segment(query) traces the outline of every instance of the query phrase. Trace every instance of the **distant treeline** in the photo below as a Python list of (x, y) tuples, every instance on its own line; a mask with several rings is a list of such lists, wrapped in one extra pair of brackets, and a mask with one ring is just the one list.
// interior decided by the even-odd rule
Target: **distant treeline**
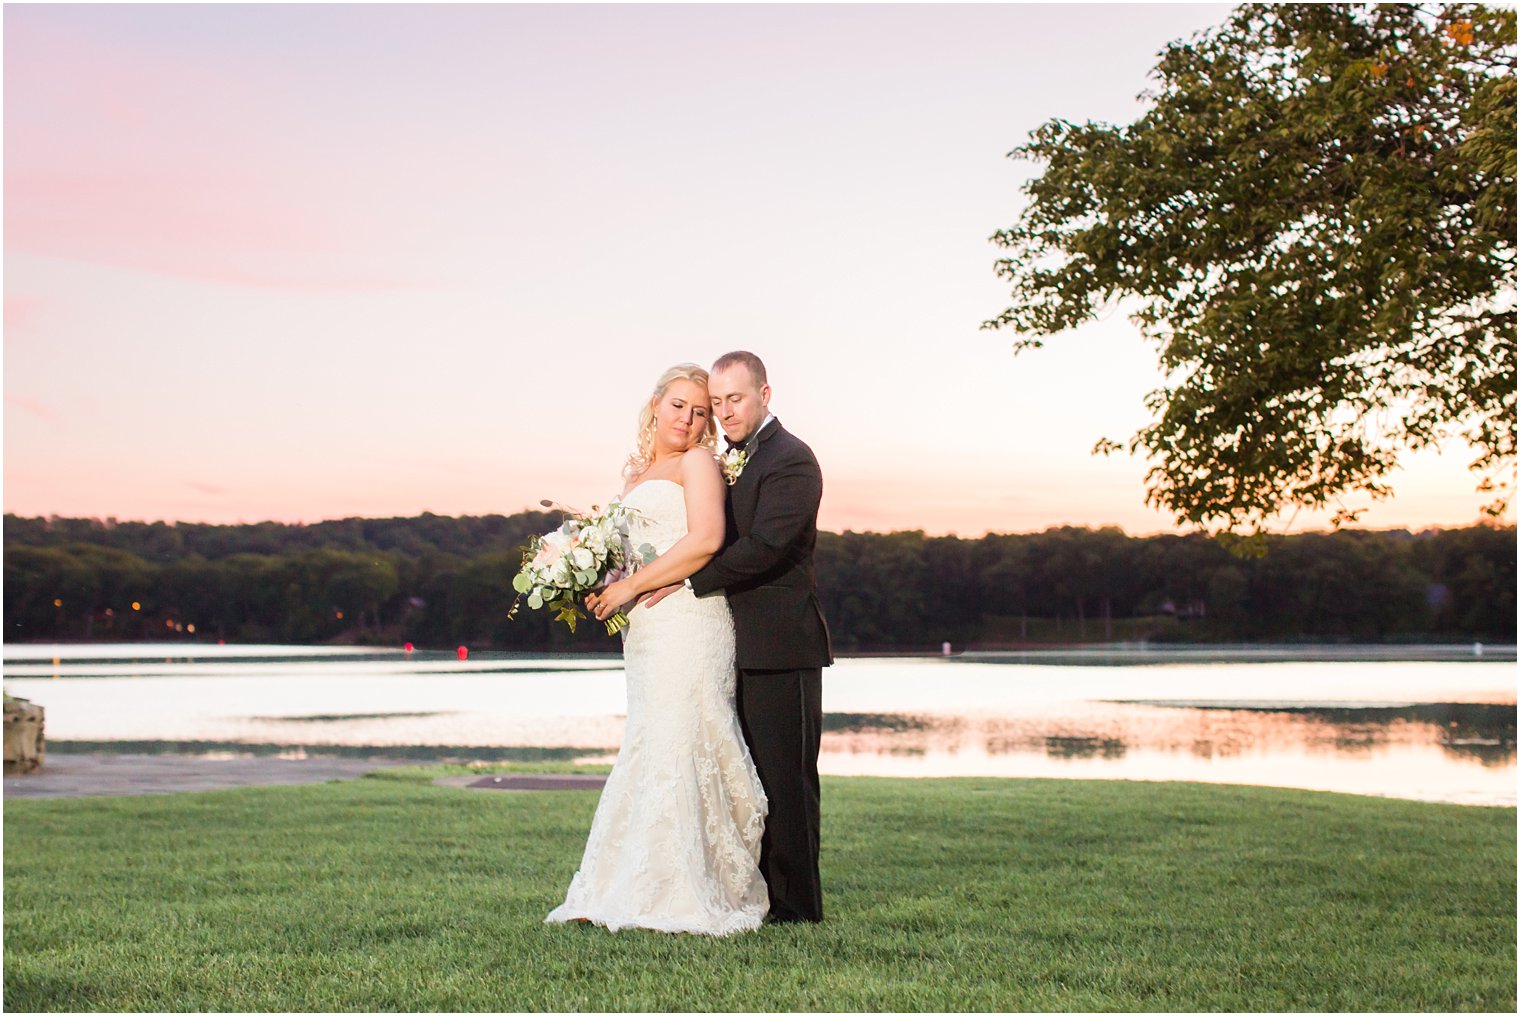
[[(1458, 530), (1314, 533), (1269, 538), (1262, 558), (1236, 557), (1205, 535), (1129, 537), (1118, 529), (1057, 528), (1039, 534), (927, 538), (922, 532), (820, 534), (816, 558), (820, 593), (837, 648), (843, 651), (934, 651), (946, 640), (958, 648), (1105, 641), (1515, 641), (1516, 528), (1477, 526)], [(204, 525), (4, 516), (4, 620), (6, 641), (163, 640), (304, 643), (333, 642), (526, 650), (616, 650), (594, 623), (573, 635), (523, 606), (516, 621), (506, 618), (515, 596), (510, 584), (527, 538), (557, 525), (558, 516), (530, 512), (511, 516), (350, 519), (312, 524)]]

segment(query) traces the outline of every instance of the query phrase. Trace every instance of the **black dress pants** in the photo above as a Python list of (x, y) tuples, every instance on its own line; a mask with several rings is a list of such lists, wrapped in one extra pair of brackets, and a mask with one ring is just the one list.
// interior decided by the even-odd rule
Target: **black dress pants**
[(759, 866), (769, 888), (771, 920), (819, 922), (823, 917), (819, 869), (820, 795), (817, 765), (822, 727), (821, 668), (798, 670), (739, 670), (736, 704), (741, 726), (769, 803)]

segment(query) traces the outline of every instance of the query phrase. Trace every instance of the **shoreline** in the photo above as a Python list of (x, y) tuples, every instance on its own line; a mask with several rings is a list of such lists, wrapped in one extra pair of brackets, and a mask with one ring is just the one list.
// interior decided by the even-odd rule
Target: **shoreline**
[[(836, 660), (944, 660), (948, 662), (1080, 665), (1229, 662), (1517, 662), (1516, 643), (1442, 642), (1376, 643), (1294, 642), (1164, 643), (1142, 642), (1031, 644), (1011, 647), (983, 648), (950, 646), (948, 654), (942, 649), (836, 652)], [(457, 648), (297, 644), (183, 642), (4, 642), (0, 647), (4, 662), (115, 660), (213, 658), (290, 658), (339, 656), (426, 661), (459, 658)], [(506, 661), (531, 660), (621, 662), (621, 652), (538, 652), (467, 647), (469, 658)]]
[[(536, 773), (580, 773), (611, 762), (613, 753), (591, 749), (496, 748), (471, 751), (443, 746), (367, 746), (251, 744), (177, 741), (83, 742), (54, 742), (43, 767), (32, 773), (4, 777), (4, 797), (20, 800), (109, 796), (137, 796), (246, 787), (330, 782), (378, 775), (389, 769), (446, 771), (461, 768), (480, 774), (530, 770)], [(1513, 800), (1463, 799), (1271, 783), (1113, 776), (881, 774), (823, 772), (824, 780), (880, 780), (909, 782), (985, 780), (1012, 783), (1028, 780), (1080, 784), (1097, 782), (1266, 789), (1472, 808), (1517, 808)]]

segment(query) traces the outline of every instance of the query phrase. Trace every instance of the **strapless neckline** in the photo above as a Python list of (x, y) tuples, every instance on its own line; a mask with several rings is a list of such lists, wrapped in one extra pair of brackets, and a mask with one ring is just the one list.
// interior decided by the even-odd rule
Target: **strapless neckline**
[(668, 483), (679, 487), (684, 486), (676, 481), (665, 478), (654, 478), (637, 483), (623, 495), (620, 500), (625, 501), (637, 491), (646, 485), (658, 483)]

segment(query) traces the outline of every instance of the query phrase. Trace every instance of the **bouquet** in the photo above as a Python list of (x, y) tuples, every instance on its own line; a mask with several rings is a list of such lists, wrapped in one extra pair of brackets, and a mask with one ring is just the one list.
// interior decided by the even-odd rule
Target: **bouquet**
[[(508, 616), (514, 618), (524, 595), (530, 610), (547, 606), (558, 611), (553, 620), (565, 622), (573, 633), (578, 620), (587, 616), (576, 602), (585, 594), (612, 583), (655, 558), (655, 549), (647, 543), (633, 549), (628, 533), (630, 521), (635, 512), (614, 499), (603, 513), (593, 506), (591, 514), (579, 513), (545, 500), (544, 507), (559, 507), (570, 515), (557, 530), (532, 539), (524, 552), (522, 567), (512, 581), (518, 595)], [(605, 621), (608, 635), (615, 634), (628, 624), (628, 618), (621, 610)]]

